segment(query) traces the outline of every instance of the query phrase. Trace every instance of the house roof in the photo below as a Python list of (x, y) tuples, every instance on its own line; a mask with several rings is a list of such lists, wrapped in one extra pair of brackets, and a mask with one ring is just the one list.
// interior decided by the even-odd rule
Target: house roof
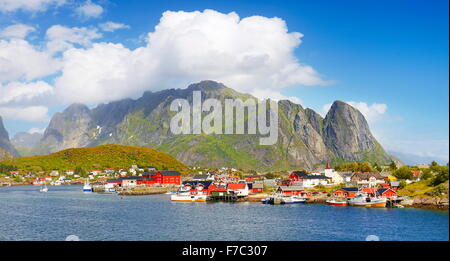
[(107, 179), (107, 182), (110, 183), (118, 183), (122, 182), (122, 179)]
[(303, 171), (293, 171), (291, 174), (292, 176), (293, 174), (301, 177), (309, 175), (305, 172)]
[(279, 190), (280, 189), (283, 191), (298, 191), (303, 190), (303, 186), (279, 186)]
[(307, 176), (303, 176), (302, 179), (330, 179), (330, 178), (323, 175), (305, 175)]
[(198, 175), (195, 175), (191, 178), (194, 179), (198, 179), (203, 180), (201, 179), (206, 179), (210, 176), (209, 175), (203, 174), (204, 175), (200, 174), (196, 174)]
[(382, 194), (389, 190), (390, 190), (396, 193), (395, 191), (389, 188), (381, 188), (377, 190), (377, 193), (381, 195)]
[(204, 189), (208, 189), (209, 187), (212, 183), (212, 181), (183, 181), (182, 184), (185, 185), (190, 185), (193, 187), (191, 188), (196, 188), (197, 186), (201, 184), (201, 186), (202, 184)]
[(228, 184), (227, 188), (232, 190), (245, 189), (245, 188), (247, 184), (245, 183), (232, 183)]
[(340, 190), (344, 190), (348, 192), (357, 192), (358, 190), (358, 188), (339, 188), (341, 189), (337, 189), (336, 191)]
[(383, 179), (383, 175), (382, 177), (381, 174), (376, 172), (366, 172), (362, 173), (356, 173), (352, 176), (352, 180), (355, 176), (356, 177), (363, 180), (367, 180), (371, 177), (375, 177), (377, 179)]
[(164, 176), (180, 176), (181, 174), (180, 172), (171, 170), (160, 170), (162, 171), (158, 171)]
[(121, 178), (123, 180), (141, 180), (144, 178), (141, 176), (130, 176)]
[(264, 188), (263, 183), (253, 183), (252, 186), (253, 189), (260, 189)]

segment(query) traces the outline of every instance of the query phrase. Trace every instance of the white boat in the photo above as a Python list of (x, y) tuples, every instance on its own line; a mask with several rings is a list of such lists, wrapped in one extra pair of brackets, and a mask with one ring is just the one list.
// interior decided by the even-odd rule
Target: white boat
[(207, 195), (199, 194), (200, 195), (194, 194), (192, 194), (188, 191), (179, 191), (179, 192), (173, 195), (171, 195), (171, 201), (184, 202), (205, 202), (207, 198)]
[(302, 198), (297, 196), (283, 196), (282, 199), (282, 204), (297, 204), (306, 203), (306, 198)]
[(84, 185), (83, 188), (83, 192), (92, 192), (92, 188), (88, 181), (89, 180), (86, 180)]
[(115, 193), (116, 191), (113, 184), (109, 183), (107, 183), (104, 188), (104, 192), (107, 193)]
[(350, 206), (367, 207), (386, 207), (387, 199), (382, 197), (373, 197), (367, 194), (368, 193), (358, 192), (355, 196), (354, 198), (349, 199), (348, 203)]
[(332, 198), (334, 199), (329, 199), (325, 202), (329, 205), (342, 206), (347, 206), (348, 204), (347, 200), (345, 198), (339, 199), (341, 198)]
[(45, 183), (44, 182), (44, 186), (41, 186), (40, 191), (41, 192), (48, 192), (48, 189)]

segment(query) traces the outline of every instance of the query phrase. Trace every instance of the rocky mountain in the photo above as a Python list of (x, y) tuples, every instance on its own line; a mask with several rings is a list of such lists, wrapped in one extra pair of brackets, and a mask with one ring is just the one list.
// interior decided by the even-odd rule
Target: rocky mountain
[[(226, 135), (174, 135), (169, 128), (171, 119), (176, 113), (169, 110), (172, 100), (179, 98), (187, 99), (191, 105), (193, 91), (202, 91), (202, 101), (211, 98), (222, 100), (239, 98), (244, 101), (248, 99), (257, 99), (250, 95), (241, 93), (211, 80), (189, 85), (187, 89), (172, 89), (155, 92), (147, 92), (140, 98), (136, 100), (127, 99), (100, 105), (92, 109), (80, 104), (71, 105), (64, 111), (54, 115), (40, 142), (33, 150), (34, 154), (49, 153), (72, 147), (94, 146), (104, 144), (119, 144), (151, 147), (168, 153), (187, 165), (218, 167), (226, 166), (247, 169), (272, 170), (281, 170), (297, 168), (311, 169), (328, 161), (357, 160), (376, 161), (380, 163), (390, 161), (390, 157), (372, 135), (366, 121), (360, 112), (346, 103), (335, 101), (324, 120), (319, 114), (312, 110), (286, 100), (278, 101), (279, 113), (278, 140), (276, 144), (269, 146), (259, 145), (259, 134)], [(244, 123), (248, 122), (247, 116)]]
[(35, 133), (22, 132), (18, 132), (11, 138), (11, 142), (21, 156), (27, 156), (31, 155), (31, 149), (33, 149), (39, 142), (42, 138), (44, 136), (40, 133), (35, 132)]
[(7, 152), (13, 155), (14, 156), (18, 156), (18, 153), (14, 147), (11, 143), (9, 139), (9, 135), (5, 128), (4, 127), (2, 118), (0, 115), (0, 149), (1, 149), (6, 152), (5, 152), (1, 153), (6, 155), (6, 153)]

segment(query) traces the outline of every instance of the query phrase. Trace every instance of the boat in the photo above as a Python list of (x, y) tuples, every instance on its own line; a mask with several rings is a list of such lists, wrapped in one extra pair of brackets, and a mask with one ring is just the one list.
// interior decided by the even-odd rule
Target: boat
[(104, 188), (104, 192), (107, 193), (115, 193), (116, 191), (114, 185), (110, 183), (106, 183), (108, 184), (105, 184)]
[(192, 194), (188, 191), (180, 191), (175, 194), (171, 195), (171, 201), (182, 202), (205, 202), (207, 198), (207, 195), (201, 194)]
[(45, 183), (44, 182), (44, 186), (41, 186), (40, 191), (41, 192), (48, 192), (48, 189)]
[(349, 199), (348, 203), (350, 206), (367, 207), (386, 207), (387, 200), (386, 198), (378, 197), (373, 197), (367, 194), (368, 193), (358, 192), (355, 196), (354, 198)]
[(169, 192), (171, 191), (164, 193), (167, 195), (173, 195), (178, 193), (176, 192)]
[(282, 204), (297, 204), (306, 203), (307, 198), (304, 198), (292, 195), (293, 196), (286, 196), (278, 193), (274, 193), (274, 194), (267, 198), (261, 200), (263, 204), (271, 204), (275, 205)]
[(333, 199), (335, 198), (331, 199), (329, 199), (325, 202), (329, 205), (342, 206), (347, 206), (348, 204), (347, 200), (344, 198), (341, 199), (337, 198)]
[(297, 204), (306, 203), (306, 198), (302, 198), (297, 196), (283, 196), (282, 199), (282, 203), (280, 204)]
[(86, 180), (83, 187), (83, 192), (92, 192), (92, 188), (88, 181), (89, 180)]

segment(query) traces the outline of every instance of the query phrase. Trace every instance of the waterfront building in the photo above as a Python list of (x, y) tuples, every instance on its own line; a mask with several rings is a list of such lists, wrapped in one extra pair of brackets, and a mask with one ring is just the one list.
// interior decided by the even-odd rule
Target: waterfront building
[(346, 198), (354, 198), (357, 192), (358, 192), (358, 188), (341, 188), (332, 192), (333, 197)]
[(397, 192), (395, 190), (388, 188), (380, 188), (382, 189), (378, 189), (376, 194), (386, 198), (389, 199), (396, 198), (397, 196)]
[(264, 192), (263, 191), (264, 185), (262, 182), (257, 182), (253, 183), (249, 183), (247, 184), (249, 188), (251, 194), (260, 193)]
[(244, 183), (232, 183), (228, 184), (227, 189), (229, 192), (233, 192), (235, 195), (240, 196), (248, 196), (249, 194), (249, 189), (247, 183), (243, 182)]
[(296, 196), (301, 195), (304, 191), (304, 190), (303, 186), (279, 186), (277, 190), (277, 193), (282, 193), (280, 194), (291, 196), (295, 195)]

